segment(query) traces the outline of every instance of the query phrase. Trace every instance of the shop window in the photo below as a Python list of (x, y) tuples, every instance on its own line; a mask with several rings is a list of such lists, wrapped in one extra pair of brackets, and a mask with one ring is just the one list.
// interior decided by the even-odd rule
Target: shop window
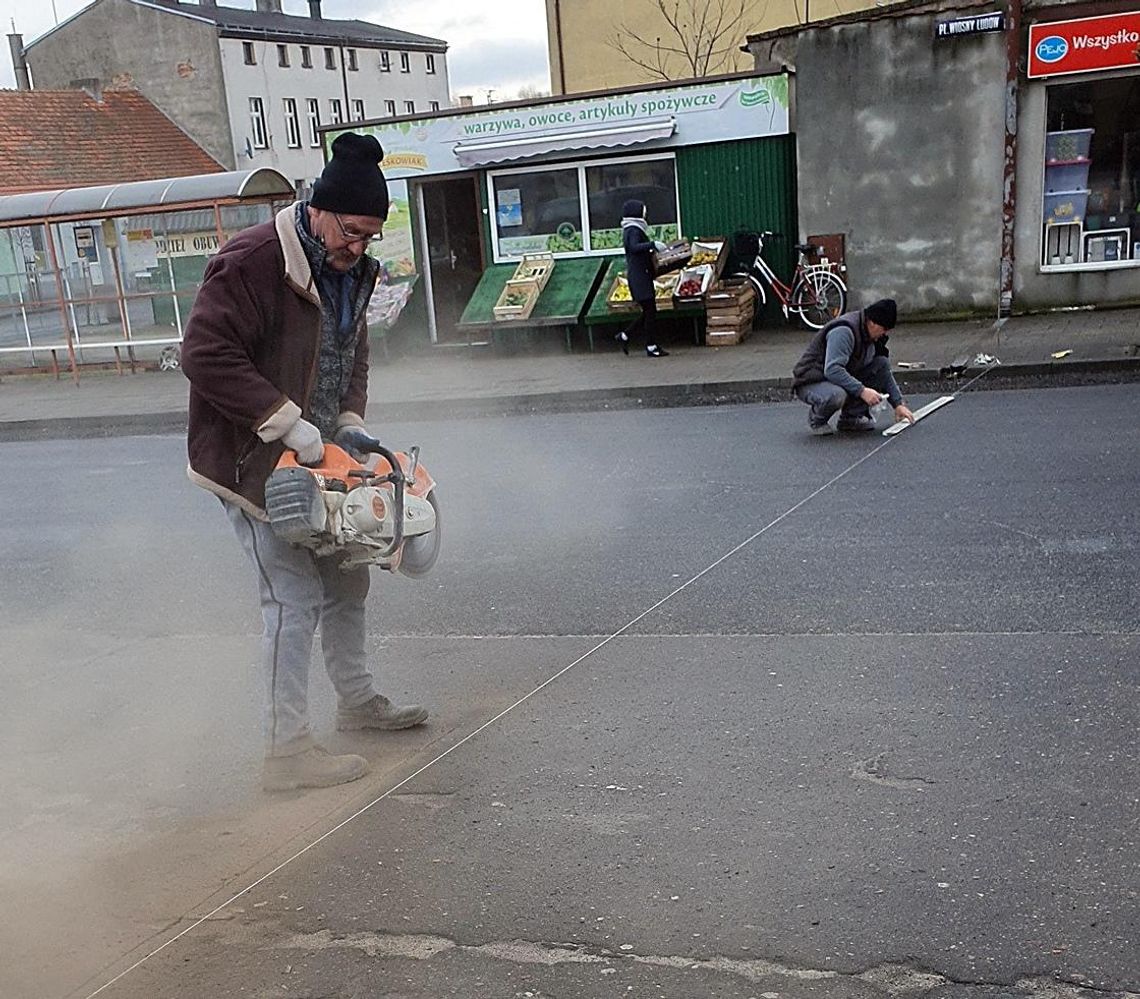
[(625, 200), (636, 199), (646, 204), (648, 219), (653, 237), (666, 242), (678, 236), (678, 216), (674, 160), (662, 159), (627, 161), (585, 168), (590, 230), (590, 247), (594, 252), (622, 247), (621, 210)]
[(492, 197), (496, 215), (496, 234), (499, 254), (504, 257), (517, 256), (529, 252), (551, 251), (556, 253), (577, 252), (584, 250), (582, 227), (583, 220), (577, 168), (494, 174), (491, 178)]
[(675, 163), (672, 156), (654, 156), (606, 162), (603, 166), (587, 163), (566, 165), (555, 168), (490, 174), (490, 196), (496, 212), (496, 261), (519, 256), (525, 253), (547, 251), (559, 254), (620, 253), (622, 248), (621, 211), (624, 201), (635, 198), (647, 204), (651, 236), (664, 242), (677, 238), (680, 230), (677, 205)]
[(1094, 269), (1140, 262), (1140, 92), (1134, 77), (1050, 86), (1047, 95), (1047, 126), (1044, 171), (1042, 266), (1080, 266)]

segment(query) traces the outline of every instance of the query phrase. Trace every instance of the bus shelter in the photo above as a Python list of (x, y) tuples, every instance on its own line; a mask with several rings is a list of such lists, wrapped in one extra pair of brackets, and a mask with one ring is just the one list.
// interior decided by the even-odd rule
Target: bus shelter
[(113, 362), (121, 374), (124, 362), (177, 367), (185, 323), (209, 258), (237, 231), (271, 218), (274, 212), (294, 199), (294, 185), (276, 170), (262, 168), (102, 186), (15, 194), (0, 197), (0, 370), (27, 371), (50, 366), (57, 378), (64, 363), (77, 382), (81, 365)]

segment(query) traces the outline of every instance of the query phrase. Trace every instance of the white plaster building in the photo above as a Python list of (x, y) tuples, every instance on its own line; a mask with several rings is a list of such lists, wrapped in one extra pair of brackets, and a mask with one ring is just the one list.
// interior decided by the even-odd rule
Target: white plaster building
[(310, 16), (284, 14), (279, 0), (258, 0), (254, 11), (223, 7), (214, 0), (98, 0), (27, 46), (26, 54), (35, 88), (65, 88), (79, 80), (99, 80), (104, 88), (137, 88), (214, 157), (231, 169), (273, 167), (304, 188), (321, 170), (323, 159), (316, 125), (426, 113), (450, 106), (445, 41), (357, 20), (324, 18), (320, 0), (309, 0)]

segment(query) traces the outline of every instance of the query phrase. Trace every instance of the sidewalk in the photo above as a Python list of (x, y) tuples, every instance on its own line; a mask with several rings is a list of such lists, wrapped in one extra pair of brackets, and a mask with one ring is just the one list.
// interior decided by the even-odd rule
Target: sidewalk
[[(788, 399), (790, 372), (810, 334), (805, 329), (789, 326), (757, 330), (742, 345), (714, 348), (693, 345), (679, 329), (668, 358), (656, 360), (634, 352), (627, 359), (601, 330), (595, 354), (576, 343), (574, 353), (565, 353), (560, 336), (525, 338), (512, 336), (498, 346), (436, 347), (386, 357), (375, 347), (367, 418), (373, 422), (494, 413), (660, 406)], [(1140, 380), (1140, 308), (1097, 311), (1073, 311), (1010, 319), (999, 327), (990, 321), (902, 324), (891, 336), (891, 357), (904, 392), (925, 393), (952, 390), (954, 383), (939, 376), (939, 369), (965, 357), (988, 354), (1002, 361), (984, 380), (992, 387), (1026, 383), (1061, 384), (1094, 381)], [(184, 427), (188, 384), (180, 372), (151, 371), (120, 375), (112, 371), (82, 370), (78, 386), (69, 377), (0, 375), (0, 440), (178, 431)], [(1051, 360), (1051, 352), (1072, 350), (1063, 360)], [(899, 362), (922, 362), (922, 369), (904, 369)]]

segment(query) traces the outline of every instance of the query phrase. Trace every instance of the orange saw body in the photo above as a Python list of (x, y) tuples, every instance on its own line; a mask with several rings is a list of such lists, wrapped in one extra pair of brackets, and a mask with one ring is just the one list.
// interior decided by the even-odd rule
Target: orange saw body
[(424, 575), (435, 563), (440, 547), (440, 519), (434, 479), (419, 462), (417, 447), (405, 452), (391, 452), (372, 439), (369, 449), (378, 456), (371, 469), (336, 444), (325, 444), (321, 462), (313, 467), (299, 464), (294, 451), (286, 450), (266, 482), (266, 509), (273, 532), (289, 543), (311, 549), (319, 556), (335, 556), (343, 570), (369, 564), (410, 576)]

